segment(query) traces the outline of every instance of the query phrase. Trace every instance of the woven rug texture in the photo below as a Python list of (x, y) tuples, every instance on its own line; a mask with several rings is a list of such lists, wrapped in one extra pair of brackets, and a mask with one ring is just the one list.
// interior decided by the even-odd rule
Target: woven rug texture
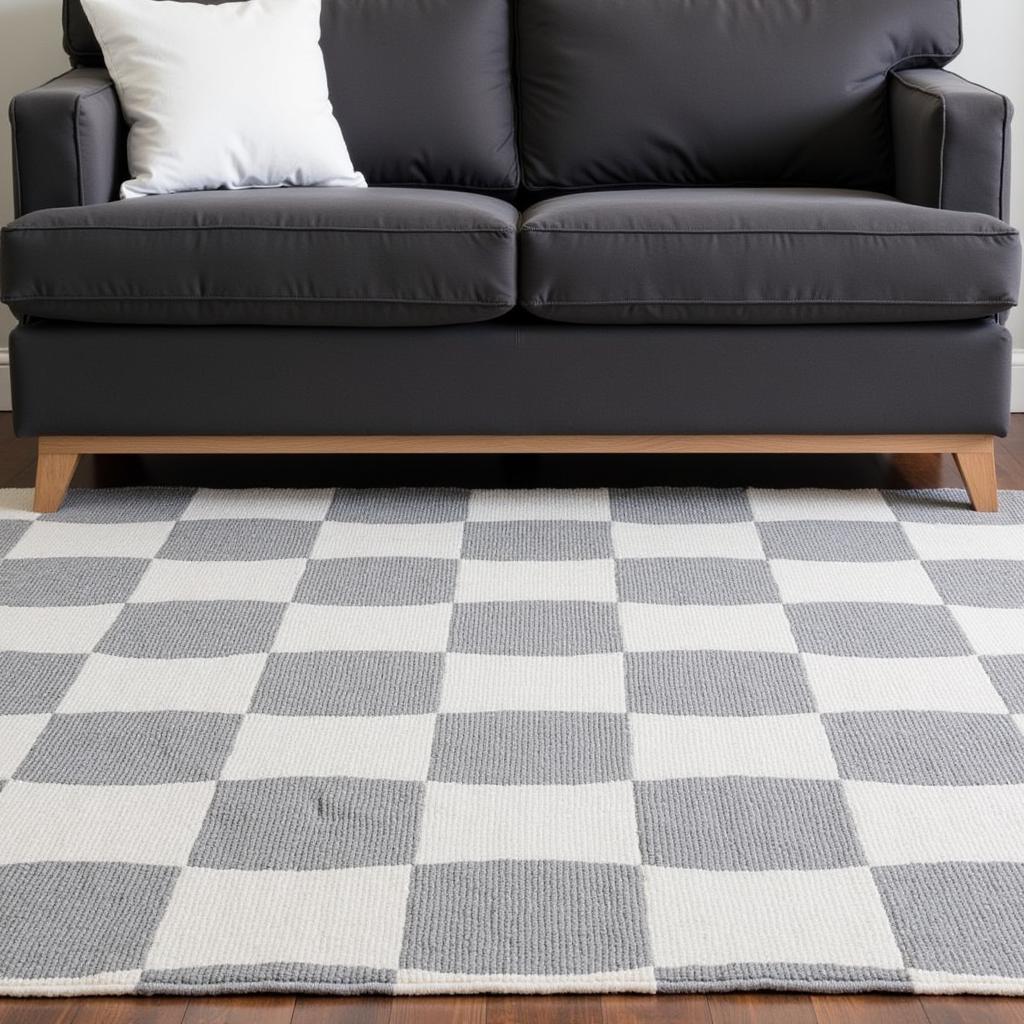
[(972, 514), (960, 492), (661, 490), (106, 490), (73, 492), (58, 514), (33, 515), (26, 490), (0, 494), (0, 994), (288, 992), (668, 992), (765, 988), (826, 992), (871, 990), (1024, 994), (1024, 492), (1004, 492), (999, 514)]

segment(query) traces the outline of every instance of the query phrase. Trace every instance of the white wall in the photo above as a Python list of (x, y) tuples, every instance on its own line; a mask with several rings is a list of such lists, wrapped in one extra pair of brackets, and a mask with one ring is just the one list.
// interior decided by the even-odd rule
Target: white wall
[[(1018, 226), (1024, 226), (1024, 60), (1021, 55), (1024, 47), (1024, 0), (962, 0), (965, 42), (963, 52), (950, 66), (951, 70), (1009, 96), (1017, 108), (1017, 118), (1014, 128), (1012, 170), (1013, 176), (1011, 221)], [(1018, 347), (1024, 350), (1024, 312), (1019, 308), (1011, 314), (1010, 327), (1014, 330)]]
[[(1024, 50), (1024, 0), (963, 0), (966, 40), (964, 51), (953, 66), (958, 72), (1008, 94), (1018, 107), (1019, 115), (1014, 143), (1014, 223), (1024, 226), (1024, 61), (1020, 55)], [(60, 0), (0, 0), (0, 108), (4, 117), (10, 97), (59, 73), (67, 67), (60, 40)], [(0, 123), (0, 224), (12, 218), (10, 132)], [(0, 346), (4, 341), (13, 321), (5, 307), (0, 306)], [(1017, 312), (1014, 318), (1019, 343), (1024, 350), (1024, 314)]]
[[(0, 223), (8, 223), (13, 216), (11, 144), (7, 118), (7, 107), (12, 96), (59, 74), (69, 66), (61, 47), (61, 0), (0, 0)], [(0, 346), (5, 348), (7, 336), (14, 320), (5, 306), (0, 305)]]

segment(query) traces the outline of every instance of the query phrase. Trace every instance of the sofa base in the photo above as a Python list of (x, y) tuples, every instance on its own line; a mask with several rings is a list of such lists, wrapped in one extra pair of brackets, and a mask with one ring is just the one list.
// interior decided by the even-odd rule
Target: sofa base
[(728, 435), (366, 435), (332, 436), (269, 435), (199, 436), (45, 436), (39, 438), (34, 510), (43, 513), (59, 510), (81, 454), (510, 454), (517, 453), (572, 454), (638, 453), (642, 454), (805, 453), (952, 453), (962, 476), (973, 508), (980, 512), (996, 512), (998, 505), (993, 436), (978, 434), (863, 434), (835, 435), (734, 434)]
[(10, 341), (15, 430), (19, 436), (254, 435), (696, 435), (1005, 434), (1009, 423), (1011, 335), (994, 320), (915, 324), (760, 327), (592, 327), (506, 319), (451, 328), (156, 327), (39, 321), (16, 326)]

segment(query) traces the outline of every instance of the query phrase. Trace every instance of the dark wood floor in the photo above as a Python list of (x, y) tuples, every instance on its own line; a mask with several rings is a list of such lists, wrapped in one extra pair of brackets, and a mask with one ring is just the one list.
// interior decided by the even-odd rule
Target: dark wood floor
[[(755, 1024), (1024, 1024), (1024, 999), (869, 995), (819, 996), (755, 993), (700, 996), (619, 996), (347, 998), (307, 997), (0, 999), (0, 1024), (466, 1024)], [(83, 460), (74, 485), (180, 484), (213, 486), (436, 485), (469, 486), (583, 486), (660, 484), (733, 486), (910, 487), (961, 486), (949, 457), (781, 456), (531, 457), (324, 457), (106, 458)], [(34, 474), (33, 442), (13, 439), (9, 415), (0, 415), (0, 487), (30, 486)], [(997, 444), (997, 467), (1001, 489), (1024, 489), (1024, 415), (1017, 415), (1009, 438)]]

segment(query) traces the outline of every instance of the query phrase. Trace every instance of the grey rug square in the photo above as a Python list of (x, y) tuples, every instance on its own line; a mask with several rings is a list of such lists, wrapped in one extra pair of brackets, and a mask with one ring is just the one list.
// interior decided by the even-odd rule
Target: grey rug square
[(232, 491), (140, 488), (73, 492), (60, 513), (36, 516), (25, 491), (0, 492), (0, 994), (286, 992), (667, 992), (765, 988), (809, 991), (1024, 992), (1024, 496), (1005, 493), (997, 516), (969, 513), (959, 492), (793, 491), (648, 488), (577, 491), (400, 490)]

